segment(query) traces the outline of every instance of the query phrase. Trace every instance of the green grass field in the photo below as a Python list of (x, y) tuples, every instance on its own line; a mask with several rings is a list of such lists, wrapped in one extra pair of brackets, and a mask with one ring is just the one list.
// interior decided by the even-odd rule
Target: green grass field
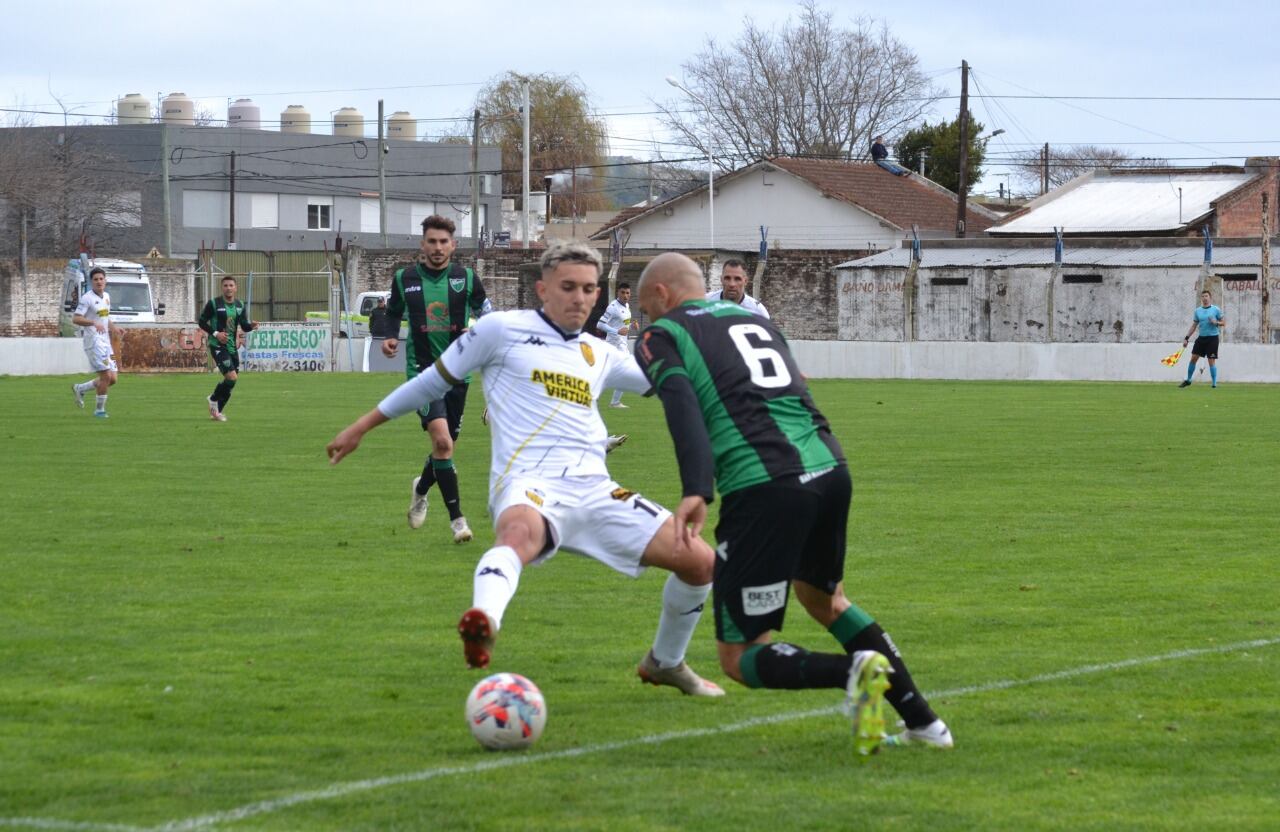
[[(323, 445), (394, 383), (392, 376), (245, 375), (221, 425), (208, 420), (204, 403), (214, 376), (126, 376), (112, 393), (105, 423), (74, 408), (67, 378), (0, 378), (3, 526), (0, 542), (0, 826), (58, 829), (499, 829), (632, 830), (883, 829), (1274, 830), (1280, 822), (1280, 569), (1280, 387), (1258, 386), (876, 382), (815, 382), (814, 393), (848, 452), (856, 485), (846, 591), (886, 626), (958, 740), (954, 752), (891, 748), (860, 766), (831, 692), (752, 692), (726, 681), (715, 664), (712, 620), (704, 616), (690, 653), (691, 664), (730, 689), (724, 700), (698, 701), (640, 684), (633, 671), (654, 635), (663, 574), (630, 580), (566, 552), (524, 575), (500, 637), (493, 669), (525, 673), (542, 687), (551, 713), (543, 740), (528, 753), (485, 753), (469, 736), (461, 712), (477, 672), (465, 670), (453, 626), (470, 601), (472, 567), (492, 538), (484, 508), (489, 452), (478, 387), (457, 456), (466, 510), (480, 539), (454, 547), (436, 491), (426, 528), (410, 533), (403, 512), (427, 443), (410, 419), (381, 428), (342, 466), (328, 467)], [(605, 411), (610, 429), (633, 437), (609, 462), (618, 481), (673, 506), (679, 484), (658, 403), (629, 397), (630, 411)], [(836, 650), (835, 641), (793, 609), (785, 637), (813, 649)]]

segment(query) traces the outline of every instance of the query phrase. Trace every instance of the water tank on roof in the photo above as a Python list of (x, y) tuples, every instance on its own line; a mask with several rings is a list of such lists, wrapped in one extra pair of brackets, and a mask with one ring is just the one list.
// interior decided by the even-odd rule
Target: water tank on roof
[(143, 124), (151, 122), (151, 102), (145, 97), (138, 93), (130, 93), (116, 102), (117, 118), (117, 123), (122, 125), (127, 124)]
[(194, 102), (182, 92), (168, 94), (162, 101), (162, 120), (166, 124), (189, 126), (194, 126)]
[(407, 140), (416, 140), (416, 121), (408, 111), (397, 111), (388, 118), (387, 134), (388, 138)]
[(334, 115), (333, 128), (333, 135), (360, 138), (364, 136), (364, 122), (362, 114), (356, 109), (352, 107), (343, 107)]
[(242, 98), (232, 103), (228, 108), (228, 127), (236, 127), (248, 129), (261, 129), (261, 108), (250, 99)]
[(290, 133), (311, 133), (311, 115), (303, 105), (288, 105), (281, 115), (281, 132)]

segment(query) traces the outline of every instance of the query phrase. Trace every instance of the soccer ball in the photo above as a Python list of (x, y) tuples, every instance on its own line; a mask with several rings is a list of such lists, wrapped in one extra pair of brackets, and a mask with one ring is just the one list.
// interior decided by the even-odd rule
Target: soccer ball
[(465, 715), (472, 734), (481, 745), (490, 750), (508, 750), (526, 748), (533, 745), (541, 735), (546, 723), (547, 710), (544, 698), (537, 686), (527, 678), (513, 673), (498, 673), (487, 677), (476, 684), (467, 697)]

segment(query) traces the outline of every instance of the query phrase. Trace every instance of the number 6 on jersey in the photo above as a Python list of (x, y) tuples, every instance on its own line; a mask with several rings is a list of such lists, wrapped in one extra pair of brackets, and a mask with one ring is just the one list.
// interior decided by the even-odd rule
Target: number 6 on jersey
[(782, 388), (791, 384), (792, 377), (781, 355), (775, 349), (756, 345), (747, 339), (751, 335), (759, 342), (771, 342), (772, 338), (768, 331), (758, 324), (738, 324), (728, 328), (727, 332), (744, 361), (749, 369), (751, 381), (758, 386), (766, 388)]

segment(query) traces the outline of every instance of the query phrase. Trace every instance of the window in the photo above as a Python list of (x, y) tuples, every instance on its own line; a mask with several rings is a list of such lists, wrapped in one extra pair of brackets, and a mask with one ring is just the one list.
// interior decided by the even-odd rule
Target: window
[(360, 233), (377, 233), (381, 232), (380, 223), (380, 214), (379, 201), (375, 199), (360, 199)]
[(1064, 284), (1100, 284), (1104, 281), (1102, 275), (1098, 274), (1077, 274), (1073, 275), (1064, 275), (1063, 280)]
[(410, 227), (406, 233), (413, 235), (420, 235), (423, 233), (422, 222), (428, 217), (435, 213), (436, 209), (435, 203), (426, 203), (414, 202), (410, 204)]
[(102, 213), (101, 218), (104, 225), (114, 227), (142, 227), (142, 205), (141, 192), (132, 191), (113, 194), (105, 197), (102, 202)]
[(965, 286), (969, 285), (969, 278), (965, 277), (935, 277), (930, 279), (930, 284), (937, 286)]
[(1258, 280), (1258, 275), (1250, 273), (1232, 273), (1216, 275), (1225, 282), (1253, 282)]
[(226, 228), (229, 218), (228, 194), (224, 192), (191, 189), (184, 190), (182, 196), (183, 226), (190, 228)]
[(307, 216), (307, 229), (312, 230), (332, 230), (332, 215), (333, 201), (332, 197), (308, 197)]
[(279, 198), (277, 194), (250, 193), (250, 200), (250, 228), (275, 229), (279, 227)]

